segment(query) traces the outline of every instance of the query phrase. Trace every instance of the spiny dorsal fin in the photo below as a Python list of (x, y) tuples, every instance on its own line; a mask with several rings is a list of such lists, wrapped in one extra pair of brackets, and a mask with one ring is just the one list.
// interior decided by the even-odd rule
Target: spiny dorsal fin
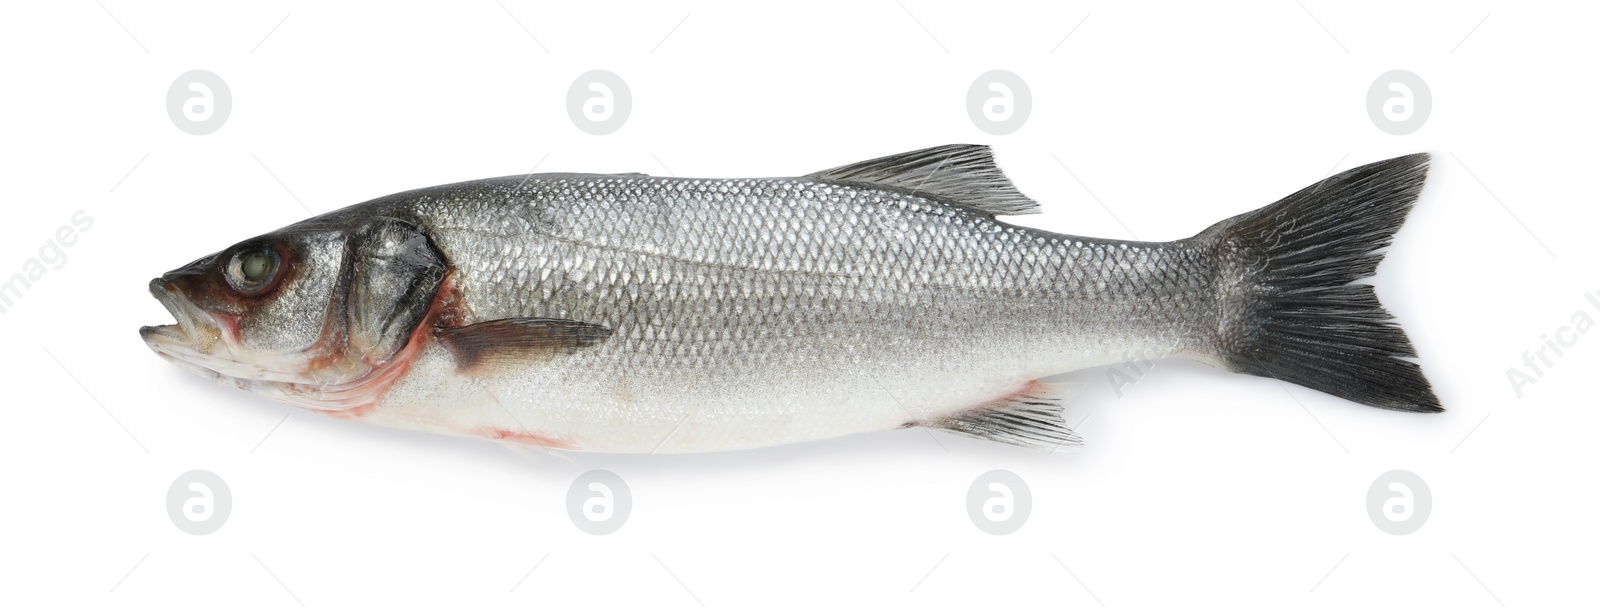
[(611, 329), (598, 325), (573, 320), (541, 318), (508, 318), (483, 322), (461, 327), (438, 329), (435, 334), (440, 343), (454, 356), (459, 370), (470, 371), (489, 363), (514, 364), (546, 360), (597, 344), (612, 335)]
[(985, 145), (955, 144), (902, 153), (816, 172), (805, 176), (820, 181), (872, 186), (894, 189), (975, 209), (995, 215), (1018, 215), (1039, 213), (1038, 204), (1020, 192), (995, 163), (991, 149)]
[(1035, 381), (1030, 383), (1027, 389), (1009, 397), (923, 424), (927, 426), (1003, 443), (1053, 451), (1064, 446), (1073, 447), (1082, 446), (1082, 440), (1067, 426), (1063, 416), (1063, 402), (1075, 384), (1054, 384)]

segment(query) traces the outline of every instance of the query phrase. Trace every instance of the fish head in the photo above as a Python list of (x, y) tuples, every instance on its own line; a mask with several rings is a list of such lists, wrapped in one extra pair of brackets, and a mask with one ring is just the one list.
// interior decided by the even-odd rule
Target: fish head
[(141, 327), (141, 336), (154, 353), (188, 371), (274, 399), (317, 410), (342, 411), (373, 402), (400, 374), (418, 345), (417, 330), (433, 309), (446, 266), (428, 238), (417, 226), (400, 219), (379, 217), (358, 221), (310, 221), (244, 241), (152, 279), (149, 290), (176, 319), (172, 325)]

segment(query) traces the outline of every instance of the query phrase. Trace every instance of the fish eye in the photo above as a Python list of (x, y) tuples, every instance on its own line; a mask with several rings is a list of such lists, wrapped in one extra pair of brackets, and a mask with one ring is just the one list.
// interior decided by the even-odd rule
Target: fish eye
[(230, 286), (241, 293), (253, 295), (263, 292), (271, 285), (278, 272), (280, 262), (276, 250), (266, 246), (253, 246), (240, 249), (231, 258), (225, 270), (225, 276)]

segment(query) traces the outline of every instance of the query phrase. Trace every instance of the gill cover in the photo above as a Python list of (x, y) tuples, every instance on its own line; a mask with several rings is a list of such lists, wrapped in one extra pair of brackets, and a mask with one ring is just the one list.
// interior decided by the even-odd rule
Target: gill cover
[(383, 365), (402, 348), (427, 314), (446, 270), (445, 263), (422, 230), (414, 224), (392, 217), (377, 217), (356, 228), (349, 241), (350, 250), (349, 289), (346, 304), (348, 345), (353, 351), (365, 353), (370, 364)]

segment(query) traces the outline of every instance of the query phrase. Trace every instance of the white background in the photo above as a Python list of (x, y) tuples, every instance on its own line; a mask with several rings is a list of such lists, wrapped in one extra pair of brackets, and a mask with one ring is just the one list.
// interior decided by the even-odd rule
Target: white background
[[(441, 7), (260, 2), (241, 7), (203, 2), (159, 6), (104, 0), (7, 6), (0, 21), (6, 219), (0, 223), (0, 280), (21, 269), (78, 209), (94, 218), (67, 256), (0, 317), (5, 391), (0, 602), (97, 604), (616, 603), (732, 605), (810, 603), (1143, 605), (1180, 603), (1521, 605), (1593, 603), (1597, 552), (1594, 378), (1600, 334), (1585, 334), (1518, 398), (1505, 374), (1581, 311), (1600, 319), (1583, 294), (1600, 288), (1595, 271), (1596, 10), (1574, 4), (1279, 1), (1231, 4), (954, 2), (646, 3), (475, 1)], [(219, 388), (159, 360), (136, 337), (139, 325), (171, 322), (145, 289), (149, 278), (232, 243), (318, 213), (409, 188), (529, 171), (644, 172), (709, 177), (792, 175), (898, 151), (951, 142), (991, 143), (1007, 173), (1046, 210), (1018, 222), (1079, 235), (1166, 241), (1271, 201), (1337, 170), (1417, 150), (1436, 154), (1428, 187), (1375, 281), (1382, 299), (1405, 326), (1448, 413), (1426, 416), (1374, 410), (1295, 386), (1166, 361), (1118, 398), (1100, 369), (1075, 374), (1085, 385), (1067, 413), (1088, 441), (1082, 452), (1050, 455), (915, 429), (747, 452), (682, 456), (575, 456), (531, 462), (488, 442), (438, 437), (337, 421)], [(566, 487), (582, 470), (611, 469), (633, 489), (633, 515), (616, 534), (582, 534), (565, 513)], [(617, 72), (631, 87), (634, 113), (618, 133), (599, 137), (577, 130), (564, 109), (567, 86), (591, 68)], [(233, 92), (232, 116), (217, 133), (194, 137), (175, 128), (163, 106), (173, 78), (194, 68), (217, 72)], [(964, 98), (975, 76), (995, 68), (1018, 73), (1032, 90), (1033, 113), (1014, 135), (987, 136), (968, 119)], [(982, 534), (965, 512), (968, 484), (987, 469), (1012, 470), (1032, 488), (1033, 514), (1018, 533)], [(164, 511), (168, 485), (192, 468), (217, 472), (233, 491), (231, 518), (210, 536), (182, 534)], [(1415, 471), (1432, 490), (1432, 517), (1412, 535), (1383, 534), (1365, 512), (1368, 485), (1392, 468)], [(1433, 93), (1432, 114), (1415, 134), (1389, 136), (1368, 120), (1366, 89), (1392, 68), (1419, 73)]]

